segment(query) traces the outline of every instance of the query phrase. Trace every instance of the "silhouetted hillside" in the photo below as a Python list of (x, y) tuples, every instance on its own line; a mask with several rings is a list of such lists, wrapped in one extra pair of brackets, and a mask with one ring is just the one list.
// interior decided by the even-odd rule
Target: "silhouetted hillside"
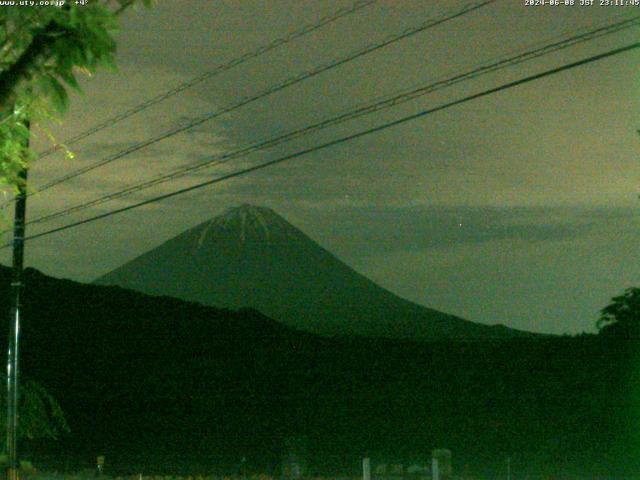
[[(280, 457), (284, 439), (293, 435), (307, 436), (312, 468), (319, 472), (344, 471), (366, 452), (377, 462), (425, 461), (433, 447), (451, 448), (456, 471), (496, 474), (503, 471), (505, 458), (511, 455), (513, 468), (527, 473), (562, 471), (612, 476), (638, 472), (638, 407), (637, 344), (624, 340), (607, 341), (591, 336), (572, 338), (526, 338), (477, 343), (430, 343), (356, 338), (329, 339), (295, 331), (252, 310), (233, 312), (164, 297), (153, 297), (127, 290), (58, 280), (28, 269), (22, 336), (22, 372), (46, 386), (61, 402), (73, 432), (60, 446), (30, 444), (32, 452), (57, 452), (57, 459), (69, 457), (91, 465), (97, 453), (105, 453), (109, 469), (132, 473), (232, 469), (244, 455), (251, 469), (273, 469)], [(8, 268), (0, 269), (0, 297), (7, 306)]]

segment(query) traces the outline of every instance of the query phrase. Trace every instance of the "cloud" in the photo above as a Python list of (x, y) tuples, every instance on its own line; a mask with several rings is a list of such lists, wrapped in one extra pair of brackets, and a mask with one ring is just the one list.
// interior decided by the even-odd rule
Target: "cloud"
[[(451, 248), (463, 245), (472, 245), (501, 240), (511, 240), (532, 243), (584, 238), (607, 229), (613, 221), (638, 219), (640, 215), (637, 209), (596, 207), (522, 207), (412, 206), (389, 207), (371, 206), (331, 206), (317, 204), (297, 210), (295, 216), (304, 224), (323, 224), (328, 231), (322, 236), (329, 244), (350, 255), (360, 250), (364, 244), (368, 253), (402, 251), (410, 252)], [(335, 225), (330, 230), (332, 237), (328, 236), (329, 225)], [(316, 227), (315, 231), (323, 230)]]

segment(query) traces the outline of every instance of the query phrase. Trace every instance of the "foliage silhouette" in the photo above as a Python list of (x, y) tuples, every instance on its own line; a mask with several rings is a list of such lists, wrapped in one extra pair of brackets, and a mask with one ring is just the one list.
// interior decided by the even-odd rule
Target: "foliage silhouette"
[[(20, 398), (20, 421), (18, 427), (18, 437), (31, 440), (44, 439), (57, 440), (61, 435), (70, 431), (66, 418), (58, 402), (40, 383), (33, 381), (26, 381), (21, 385)], [(4, 431), (6, 427), (6, 389), (0, 389), (0, 408), (4, 408), (0, 417), (0, 431)], [(4, 446), (4, 437), (0, 442)]]
[(597, 326), (601, 335), (631, 337), (635, 338), (640, 336), (640, 288), (634, 287), (626, 289), (623, 294), (612, 298), (612, 303), (607, 306), (601, 311), (601, 315), (597, 322)]

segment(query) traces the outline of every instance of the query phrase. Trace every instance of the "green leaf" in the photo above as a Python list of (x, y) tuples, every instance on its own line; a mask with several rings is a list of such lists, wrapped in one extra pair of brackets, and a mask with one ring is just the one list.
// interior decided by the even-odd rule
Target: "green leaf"
[(64, 68), (57, 71), (58, 76), (64, 80), (69, 86), (77, 91), (81, 91), (81, 87), (80, 87), (74, 74), (71, 69)]
[(43, 79), (45, 82), (47, 89), (47, 94), (51, 99), (53, 106), (58, 112), (63, 113), (66, 109), (68, 105), (68, 95), (65, 88), (56, 78), (50, 75), (46, 75)]
[[(5, 71), (16, 63), (38, 33), (51, 31), (50, 56), (32, 67), (26, 86), (15, 91), (16, 104), (21, 105), (21, 112), (0, 112), (0, 184), (16, 187), (19, 181), (19, 172), (36, 157), (25, 145), (31, 133), (24, 125), (24, 120), (28, 118), (33, 126), (58, 120), (56, 112), (63, 113), (67, 108), (69, 100), (67, 88), (80, 89), (76, 76), (76, 68), (92, 73), (99, 66), (115, 67), (116, 44), (113, 36), (117, 29), (117, 15), (110, 10), (106, 1), (91, 0), (90, 4), (80, 7), (71, 4), (66, 8), (0, 8), (0, 71)], [(137, 0), (148, 8), (155, 2), (151, 0)], [(56, 143), (44, 126), (44, 130), (52, 142)], [(121, 4), (126, 4), (129, 0), (116, 0)]]

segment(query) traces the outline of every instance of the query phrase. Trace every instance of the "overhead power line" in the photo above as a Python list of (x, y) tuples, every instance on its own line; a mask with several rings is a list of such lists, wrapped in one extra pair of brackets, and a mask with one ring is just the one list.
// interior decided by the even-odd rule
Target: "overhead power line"
[[(305, 25), (301, 28), (290, 33), (258, 47), (254, 50), (245, 53), (200, 75), (178, 85), (104, 121), (62, 142), (66, 146), (72, 145), (102, 130), (112, 126), (128, 118), (203, 82), (253, 59), (278, 48), (315, 31), (340, 19), (374, 4), (378, 0), (358, 0), (350, 6), (338, 10), (330, 15), (322, 17), (319, 21)], [(40, 153), (38, 158), (44, 158), (59, 150), (55, 146)]]
[[(632, 44), (599, 54), (514, 81), (474, 94), (431, 108), (352, 134), (269, 161), (168, 193), (164, 194), (130, 205), (74, 222), (36, 234), (28, 236), (24, 240), (32, 240), (73, 228), (160, 201), (180, 195), (251, 173), (297, 158), (363, 137), (421, 118), (428, 115), (521, 85), (623, 53), (640, 48), (640, 42)], [(5, 244), (2, 249), (11, 245)]]
[(490, 63), (488, 62), (469, 71), (372, 102), (333, 117), (299, 129), (219, 155), (215, 155), (206, 160), (179, 168), (167, 173), (101, 196), (31, 220), (29, 224), (43, 223), (150, 188), (157, 185), (168, 182), (194, 172), (246, 156), (252, 153), (269, 148), (335, 125), (398, 105), (433, 92), (489, 73), (534, 59), (580, 43), (614, 33), (626, 28), (640, 25), (640, 15), (610, 24), (569, 37), (531, 50), (526, 50)]
[(30, 195), (34, 195), (120, 159), (154, 144), (200, 125), (224, 114), (235, 110), (306, 80), (350, 62), (402, 40), (491, 4), (498, 0), (484, 0), (463, 7), (453, 13), (449, 13), (433, 19), (429, 19), (416, 26), (409, 28), (398, 34), (391, 35), (380, 42), (371, 44), (357, 51), (326, 64), (321, 65), (290, 78), (280, 83), (271, 86), (252, 96), (243, 98), (232, 104), (201, 116), (183, 125), (179, 126), (150, 139), (140, 142), (107, 157), (95, 163), (76, 170), (51, 181), (35, 189)]

